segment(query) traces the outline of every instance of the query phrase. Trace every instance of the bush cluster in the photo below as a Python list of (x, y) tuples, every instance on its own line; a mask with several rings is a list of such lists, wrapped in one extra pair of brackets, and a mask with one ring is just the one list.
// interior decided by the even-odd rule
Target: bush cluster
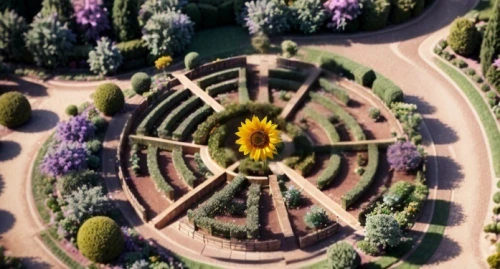
[(18, 127), (26, 123), (31, 117), (31, 106), (28, 100), (21, 93), (17, 92), (8, 92), (0, 95), (0, 125), (10, 128)]
[(216, 163), (223, 167), (227, 167), (237, 159), (232, 152), (233, 151), (224, 147), (227, 134), (227, 128), (224, 124), (211, 133), (208, 144), (209, 153)]
[(318, 229), (326, 227), (329, 224), (330, 220), (327, 214), (325, 209), (317, 205), (313, 205), (304, 217), (304, 221), (309, 228), (314, 229)]
[(471, 56), (476, 54), (480, 46), (481, 42), (481, 35), (477, 29), (474, 22), (466, 18), (457, 18), (452, 24), (450, 29), (450, 33), (447, 40), (450, 47), (457, 53), (461, 55), (467, 56)]
[(327, 250), (328, 268), (337, 269), (355, 269), (359, 267), (361, 263), (361, 259), (360, 257), (351, 245), (345, 242), (341, 241), (333, 244)]
[(292, 208), (299, 208), (302, 202), (302, 195), (300, 191), (294, 186), (291, 186), (284, 192), (283, 196), (287, 207)]
[(232, 80), (228, 80), (215, 84), (211, 85), (206, 88), (206, 92), (211, 96), (216, 96), (220, 94), (229, 92), (238, 88), (239, 86), (239, 79), (230, 79)]
[(119, 49), (106, 36), (97, 41), (97, 46), (89, 53), (88, 58), (88, 62), (91, 71), (102, 76), (103, 76), (115, 73), (123, 62), (123, 58), (121, 54)]

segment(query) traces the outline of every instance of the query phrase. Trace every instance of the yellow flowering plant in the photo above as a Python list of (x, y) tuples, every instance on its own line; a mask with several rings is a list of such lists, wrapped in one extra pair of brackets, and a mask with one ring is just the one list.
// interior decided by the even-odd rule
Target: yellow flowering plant
[(250, 158), (256, 161), (262, 160), (273, 159), (277, 152), (276, 145), (281, 143), (280, 132), (277, 128), (277, 124), (273, 124), (270, 120), (268, 122), (267, 117), (261, 120), (256, 116), (252, 116), (252, 120), (247, 119), (244, 123), (242, 122), (236, 134), (239, 138), (236, 142), (236, 144), (240, 145), (239, 151), (244, 153), (244, 155), (250, 155)]
[(173, 61), (171, 57), (169, 56), (163, 56), (159, 58), (155, 61), (155, 67), (159, 70), (165, 70), (172, 62)]

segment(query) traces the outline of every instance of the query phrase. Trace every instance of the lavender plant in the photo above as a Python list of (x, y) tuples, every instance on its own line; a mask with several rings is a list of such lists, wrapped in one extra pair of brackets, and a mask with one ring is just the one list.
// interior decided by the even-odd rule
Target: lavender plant
[(422, 160), (422, 157), (416, 146), (410, 142), (406, 141), (405, 143), (400, 141), (388, 147), (387, 154), (387, 159), (391, 167), (392, 168), (398, 171), (408, 171), (416, 169), (420, 164)]
[(327, 14), (322, 4), (324, 2), (321, 0), (297, 0), (292, 4), (291, 8), (293, 16), (292, 15), (292, 20), (295, 28), (306, 34), (311, 34), (317, 32), (321, 27), (327, 18)]
[(107, 37), (103, 37), (97, 42), (97, 46), (89, 53), (89, 57), (88, 62), (90, 66), (90, 70), (95, 73), (104, 76), (116, 72), (123, 61), (123, 58), (119, 49)]
[(76, 11), (76, 22), (81, 31), (83, 31), (86, 39), (93, 42), (99, 38), (103, 32), (111, 28), (108, 18), (108, 12), (106, 8), (101, 7), (97, 0), (85, 0), (84, 6), (79, 9), (75, 7)]
[(58, 123), (55, 136), (58, 141), (63, 142), (67, 141), (80, 142), (80, 143), (84, 142), (89, 138), (93, 136), (95, 132), (95, 128), (91, 121), (89, 121), (86, 115), (79, 115), (72, 117), (69, 121)]
[(187, 0), (146, 0), (142, 5), (140, 9), (138, 18), (139, 20), (140, 26), (144, 26), (147, 22), (154, 14), (159, 13), (171, 11), (171, 10), (176, 11), (180, 9), (187, 4)]
[(362, 8), (362, 4), (360, 0), (328, 0), (324, 5), (326, 11), (331, 17), (331, 22), (326, 27), (332, 28), (336, 30), (343, 30), (349, 21), (356, 19), (361, 13)]
[(86, 148), (85, 143), (74, 142), (70, 141), (60, 143), (46, 154), (43, 159), (40, 168), (42, 172), (47, 175), (54, 177), (58, 177), (66, 174), (72, 171), (80, 171), (85, 169), (87, 164), (87, 158), (89, 154)]
[(288, 7), (285, 5), (276, 1), (270, 0), (258, 0), (245, 3), (246, 7), (246, 11), (245, 24), (251, 34), (255, 34), (261, 32), (268, 35), (276, 35), (288, 31), (290, 27), (288, 21), (287, 14), (288, 16)]
[(143, 30), (143, 34), (142, 38), (150, 49), (152, 55), (157, 57), (182, 53), (191, 42), (191, 40), (194, 34), (193, 25), (189, 17), (179, 11), (170, 11), (166, 12), (154, 14), (144, 27)]

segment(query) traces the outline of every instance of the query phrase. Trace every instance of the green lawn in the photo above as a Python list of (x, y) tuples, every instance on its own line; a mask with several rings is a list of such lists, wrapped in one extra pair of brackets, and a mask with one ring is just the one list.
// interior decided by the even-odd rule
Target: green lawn
[(224, 58), (237, 55), (246, 54), (252, 54), (253, 50), (251, 46), (250, 36), (247, 30), (238, 26), (226, 26), (203, 30), (196, 32), (191, 44), (185, 52), (198, 52), (202, 58), (210, 58), (215, 57)]
[(44, 223), (50, 223), (50, 213), (48, 209), (45, 204), (48, 196), (46, 192), (51, 191), (51, 189), (47, 190), (48, 186), (52, 184), (47, 183), (48, 178), (41, 173), (39, 167), (52, 141), (52, 135), (42, 146), (38, 152), (35, 160), (32, 172), (32, 192), (36, 207)]
[(492, 154), (494, 171), (496, 177), (500, 177), (500, 133), (497, 126), (497, 122), (491, 113), (489, 107), (477, 89), (468, 81), (466, 77), (454, 68), (440, 60), (435, 59), (436, 64), (458, 85), (469, 100), (477, 113), (485, 130), (489, 143), (491, 154)]
[(489, 20), (493, 12), (493, 8), (495, 0), (480, 0), (476, 7), (468, 13), (469, 16), (473, 16), (477, 14), (479, 19), (482, 20)]

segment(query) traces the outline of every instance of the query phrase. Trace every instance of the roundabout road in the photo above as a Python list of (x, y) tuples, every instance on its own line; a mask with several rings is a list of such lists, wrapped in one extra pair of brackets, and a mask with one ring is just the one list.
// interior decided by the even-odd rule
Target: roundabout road
[[(370, 67), (381, 73), (400, 85), (405, 93), (407, 101), (418, 105), (428, 131), (424, 133), (426, 140), (434, 142), (436, 154), (430, 157), (429, 163), (430, 177), (429, 182), (435, 182), (439, 179), (437, 198), (452, 201), (449, 220), (444, 239), (427, 267), (452, 268), (487, 268), (481, 250), (481, 233), (491, 195), (491, 173), (486, 145), (480, 126), (471, 109), (456, 88), (430, 66), (422, 57), (429, 58), (432, 42), (427, 42), (444, 34), (447, 26), (456, 17), (464, 14), (476, 4), (474, 0), (436, 0), (436, 5), (419, 20), (402, 27), (374, 34), (343, 37), (337, 36), (294, 38), (300, 45), (306, 45), (341, 54)], [(0, 129), (0, 141), (12, 141), (11, 146), (19, 145), (20, 149), (15, 155), (7, 156), (5, 152), (0, 153), (0, 218), (4, 214), (9, 217), (11, 223), (0, 222), (0, 241), (17, 256), (29, 257), (28, 264), (35, 268), (53, 267), (58, 268), (62, 267), (36, 242), (34, 235), (41, 229), (29, 211), (29, 205), (25, 198), (29, 195), (26, 185), (26, 175), (36, 152), (54, 127), (57, 120), (65, 119), (64, 108), (71, 103), (80, 103), (88, 99), (95, 86), (90, 86), (79, 89), (69, 89), (62, 86), (50, 86), (43, 96), (33, 94), (29, 101), (42, 111), (37, 118), (19, 131), (2, 135)], [(35, 83), (22, 89), (29, 91), (31, 87), (41, 87)], [(129, 81), (120, 81), (121, 86), (125, 86)]]

